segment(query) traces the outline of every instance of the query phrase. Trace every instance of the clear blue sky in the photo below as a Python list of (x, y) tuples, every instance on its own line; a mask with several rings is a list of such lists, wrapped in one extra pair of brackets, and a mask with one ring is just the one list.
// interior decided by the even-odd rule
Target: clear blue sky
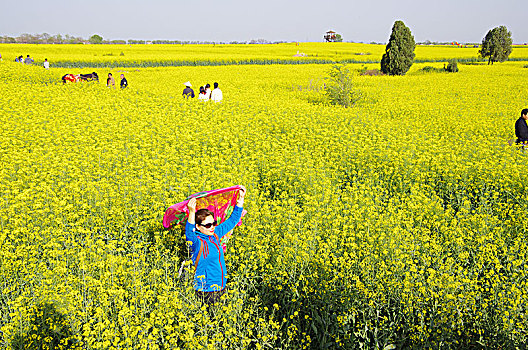
[(24, 33), (68, 34), (87, 38), (93, 34), (99, 34), (105, 39), (157, 39), (219, 41), (248, 41), (252, 39), (263, 39), (271, 41), (321, 41), (324, 33), (331, 29), (341, 34), (345, 41), (387, 42), (394, 20), (402, 20), (411, 29), (416, 41), (441, 41), (480, 42), (489, 29), (504, 24), (512, 33), (514, 43), (528, 43), (528, 0), (393, 0), (326, 0), (322, 1), (308, 0), (269, 0), (265, 1), (237, 0), (75, 0), (37, 0), (16, 1), (2, 0), (0, 15), (0, 35), (17, 36)]

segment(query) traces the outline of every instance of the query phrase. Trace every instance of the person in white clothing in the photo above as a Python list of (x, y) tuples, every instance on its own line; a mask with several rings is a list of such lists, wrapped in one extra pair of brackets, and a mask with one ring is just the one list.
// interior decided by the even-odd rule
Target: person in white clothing
[(214, 88), (211, 94), (211, 100), (215, 102), (221, 102), (223, 98), (223, 96), (222, 91), (218, 88), (218, 84), (216, 81), (214, 84)]
[(48, 58), (46, 58), (43, 64), (43, 65), (45, 69), (49, 69), (49, 61), (46, 59)]

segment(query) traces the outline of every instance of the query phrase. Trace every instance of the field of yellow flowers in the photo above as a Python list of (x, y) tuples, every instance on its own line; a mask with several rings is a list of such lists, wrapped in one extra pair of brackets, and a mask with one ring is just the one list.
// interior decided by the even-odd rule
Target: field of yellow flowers
[[(367, 349), (420, 348), (514, 348), (528, 342), (527, 190), (528, 154), (507, 143), (514, 138), (513, 126), (522, 108), (528, 108), (526, 85), (528, 70), (521, 61), (488, 65), (459, 65), (459, 74), (423, 73), (424, 64), (415, 64), (405, 77), (353, 76), (364, 97), (355, 107), (347, 109), (327, 104), (323, 88), (329, 65), (264, 65), (95, 69), (103, 81), (108, 72), (125, 74), (130, 86), (124, 90), (108, 88), (102, 83), (61, 84), (60, 77), (67, 73), (88, 73), (93, 71), (21, 65), (5, 60), (0, 63), (0, 160), (0, 347), (18, 349), (233, 349), (362, 348)], [(190, 278), (179, 279), (176, 272), (187, 253), (180, 230), (165, 231), (160, 223), (165, 209), (194, 192), (236, 185), (247, 186), (245, 223), (236, 229), (225, 254), (230, 278), (228, 298), (209, 311), (195, 299)], [(217, 104), (182, 99), (181, 94), (187, 79), (196, 87), (218, 81), (225, 100)], [(349, 65), (353, 73), (380, 65)]]
[[(372, 63), (379, 62), (385, 50), (385, 45), (354, 43), (283, 43), (268, 45), (213, 44), (203, 45), (194, 44), (183, 45), (82, 45), (0, 44), (0, 52), (4, 60), (14, 62), (15, 57), (22, 55), (25, 59), (27, 54), (34, 58), (37, 64), (41, 65), (45, 58), (49, 60), (52, 67), (80, 68), (89, 67), (141, 67), (186, 66), (204, 66), (254, 64), (264, 65), (273, 64), (301, 64), (320, 63), (327, 64), (336, 61), (363, 63)], [(433, 62), (456, 58), (463, 61), (478, 60), (478, 48), (467, 46), (461, 47), (444, 45), (440, 46), (420, 45), (415, 48), (415, 60), (419, 62)], [(528, 61), (528, 45), (514, 46), (510, 56), (512, 60)]]

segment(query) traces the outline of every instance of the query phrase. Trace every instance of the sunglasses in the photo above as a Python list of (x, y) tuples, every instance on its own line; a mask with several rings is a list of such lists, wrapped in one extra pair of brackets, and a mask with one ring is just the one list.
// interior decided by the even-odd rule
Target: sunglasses
[(203, 224), (200, 223), (199, 225), (206, 228), (207, 229), (209, 229), (214, 226), (217, 226), (217, 222), (216, 220), (211, 223)]

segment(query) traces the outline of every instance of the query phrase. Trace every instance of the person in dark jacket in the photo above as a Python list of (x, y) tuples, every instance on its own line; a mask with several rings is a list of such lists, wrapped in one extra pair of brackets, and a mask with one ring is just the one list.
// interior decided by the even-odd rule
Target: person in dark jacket
[(127, 87), (128, 85), (128, 83), (124, 75), (125, 74), (121, 74), (120, 76), (121, 80), (120, 81), (120, 85), (121, 89), (123, 89)]
[(515, 126), (515, 133), (517, 138), (516, 142), (517, 144), (521, 143), (525, 144), (526, 142), (528, 145), (528, 127), (527, 123), (528, 117), (528, 109), (523, 109), (521, 112), (521, 117), (516, 121)]
[(195, 94), (192, 88), (191, 87), (191, 83), (189, 82), (187, 82), (183, 84), (187, 87), (183, 90), (183, 96), (187, 98), (191, 97), (192, 98), (196, 97), (195, 96)]

